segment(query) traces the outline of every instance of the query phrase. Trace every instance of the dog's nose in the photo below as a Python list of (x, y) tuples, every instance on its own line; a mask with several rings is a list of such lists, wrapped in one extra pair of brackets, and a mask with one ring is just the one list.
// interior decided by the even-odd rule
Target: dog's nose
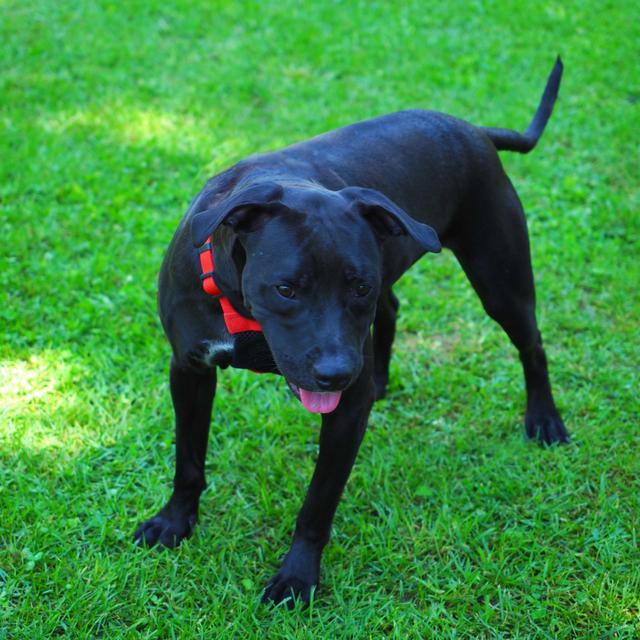
[(336, 391), (344, 389), (351, 381), (352, 373), (350, 368), (346, 362), (332, 359), (318, 362), (313, 366), (312, 371), (317, 384), (322, 390), (331, 391)]

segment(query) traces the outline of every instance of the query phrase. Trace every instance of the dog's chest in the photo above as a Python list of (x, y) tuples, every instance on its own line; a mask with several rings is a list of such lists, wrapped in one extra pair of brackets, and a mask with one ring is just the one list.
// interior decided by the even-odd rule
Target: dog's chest
[(270, 349), (262, 333), (254, 331), (247, 331), (228, 336), (222, 339), (210, 340), (204, 342), (197, 357), (201, 363), (208, 367), (217, 366), (223, 368), (230, 367), (242, 369), (248, 369), (258, 373), (280, 373)]
[(218, 366), (224, 365), (225, 362), (230, 362), (232, 358), (234, 348), (233, 341), (230, 336), (227, 340), (208, 340), (203, 343), (199, 356), (199, 361), (207, 367)]

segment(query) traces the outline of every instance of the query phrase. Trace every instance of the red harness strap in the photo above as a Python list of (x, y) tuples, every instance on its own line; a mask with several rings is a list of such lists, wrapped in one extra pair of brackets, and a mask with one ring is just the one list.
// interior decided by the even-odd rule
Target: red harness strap
[(261, 327), (257, 321), (244, 317), (235, 310), (227, 297), (223, 296), (213, 278), (215, 268), (211, 236), (209, 236), (204, 244), (200, 249), (199, 257), (202, 272), (201, 277), (203, 291), (210, 295), (219, 296), (219, 300), (223, 313), (224, 320), (227, 330), (231, 335), (243, 332), (252, 331), (262, 332)]

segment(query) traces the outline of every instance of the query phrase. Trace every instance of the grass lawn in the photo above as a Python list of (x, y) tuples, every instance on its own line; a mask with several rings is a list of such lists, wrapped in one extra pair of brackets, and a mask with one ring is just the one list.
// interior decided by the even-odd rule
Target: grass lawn
[[(0, 1), (0, 639), (75, 638), (640, 638), (639, 294), (640, 24), (635, 1), (421, 2), (166, 1)], [(408, 107), (434, 108), (483, 124), (525, 129), (558, 52), (566, 64), (560, 99), (540, 145), (530, 156), (502, 155), (528, 213), (540, 316), (557, 400), (574, 441), (571, 446), (545, 450), (523, 439), (524, 393), (520, 365), (508, 340), (484, 312), (451, 253), (426, 256), (396, 288), (402, 305), (389, 397), (376, 406), (324, 556), (321, 588), (311, 609), (290, 612), (259, 606), (259, 595), (286, 549), (314, 462), (319, 424), (286, 390), (282, 379), (229, 370), (220, 376), (208, 456), (208, 481), (196, 534), (175, 552), (146, 552), (131, 545), (137, 522), (153, 514), (168, 497), (173, 469), (173, 427), (168, 385), (168, 349), (155, 310), (156, 277), (163, 253), (188, 203), (208, 177), (251, 152), (271, 149), (356, 120)]]

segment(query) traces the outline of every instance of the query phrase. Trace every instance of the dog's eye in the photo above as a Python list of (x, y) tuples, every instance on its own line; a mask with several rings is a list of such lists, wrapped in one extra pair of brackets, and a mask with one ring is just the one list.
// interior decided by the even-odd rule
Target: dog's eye
[(293, 288), (289, 285), (284, 284), (276, 285), (276, 289), (282, 297), (290, 299), (295, 297), (295, 293)]
[(371, 286), (365, 283), (359, 283), (355, 288), (355, 294), (359, 297), (363, 297), (367, 295), (370, 291), (371, 290)]

